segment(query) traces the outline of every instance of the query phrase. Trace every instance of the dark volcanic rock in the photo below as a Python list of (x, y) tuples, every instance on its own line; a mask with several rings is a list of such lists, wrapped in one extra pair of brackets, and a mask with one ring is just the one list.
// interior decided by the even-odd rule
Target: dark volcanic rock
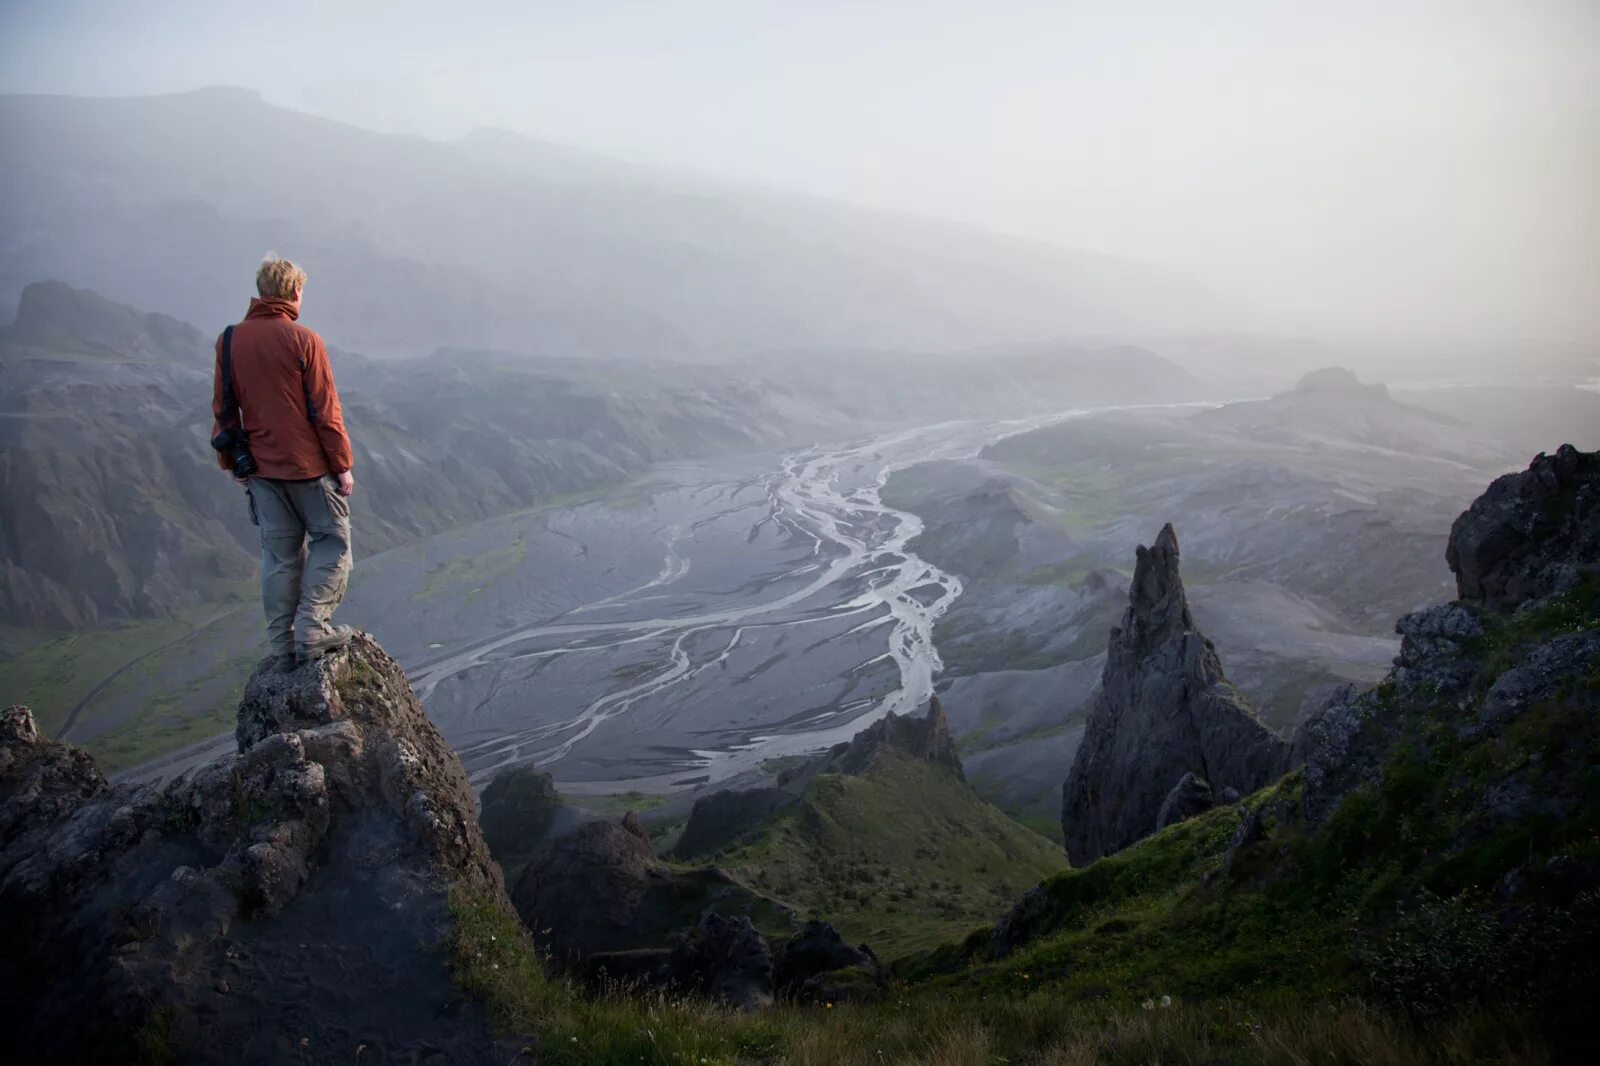
[[(11, 709), (0, 724), (0, 906), (7, 916), (0, 953), (0, 1025), (37, 1061), (104, 1061), (121, 1057), (154, 1024), (182, 1061), (282, 1062), (303, 1046), (348, 1059), (360, 1033), (374, 1059), (412, 1058), (425, 1046), (465, 1061), (498, 1054), (485, 1020), (470, 1008), (452, 1020), (439, 1013), (452, 988), (439, 945), (451, 926), (447, 898), (458, 889), (511, 913), (499, 874), (478, 830), (472, 797), (461, 764), (427, 719), (399, 666), (362, 633), (347, 647), (303, 668), (286, 670), (267, 659), (251, 678), (239, 711), (241, 752), (164, 786), (110, 785), (77, 748), (40, 740), (26, 711)], [(360, 994), (352, 996), (351, 973), (361, 973)]]
[[(1600, 650), (1600, 636), (1591, 628), (1575, 633), (1546, 634), (1528, 641), (1492, 680), (1483, 676), (1486, 665), (1481, 644), (1494, 613), (1514, 612), (1571, 587), (1600, 569), (1600, 455), (1564, 447), (1554, 456), (1539, 455), (1526, 472), (1501, 477), (1454, 522), (1447, 558), (1457, 574), (1461, 600), (1412, 612), (1396, 622), (1402, 648), (1384, 684), (1362, 693), (1345, 687), (1300, 726), (1293, 744), (1293, 761), (1304, 764), (1303, 810), (1312, 823), (1325, 819), (1351, 790), (1379, 779), (1388, 750), (1404, 730), (1402, 708), (1424, 708), (1441, 719), (1454, 719), (1462, 736), (1499, 732), (1525, 712), (1591, 673)], [(1510, 779), (1490, 784), (1492, 819), (1512, 820), (1533, 809), (1534, 801), (1555, 803), (1543, 812), (1558, 819), (1572, 798), (1556, 802), (1556, 786), (1547, 797), (1533, 797), (1522, 784)]]
[(774, 970), (775, 985), (779, 991), (810, 998), (804, 990), (808, 986), (817, 987), (816, 979), (831, 972), (857, 967), (876, 967), (877, 960), (865, 945), (859, 948), (850, 947), (830, 923), (810, 919), (802, 930), (781, 946), (777, 954)]
[(1565, 444), (1553, 455), (1540, 454), (1526, 471), (1500, 477), (1453, 523), (1446, 559), (1456, 576), (1459, 598), (1506, 610), (1574, 587), (1585, 573), (1597, 572), (1600, 558), (1600, 453), (1584, 453)]
[(684, 979), (664, 963), (668, 954), (679, 947), (685, 932), (709, 912), (748, 911), (767, 902), (719, 867), (674, 868), (658, 860), (644, 824), (630, 811), (618, 822), (592, 821), (557, 836), (524, 866), (511, 893), (514, 904), (537, 941), (557, 962), (579, 976), (657, 985), (682, 984)]
[(653, 845), (648, 831), (635, 811), (628, 809), (619, 823), (624, 830), (642, 841), (653, 850)]
[(837, 746), (831, 754), (832, 770), (848, 774), (857, 773), (867, 765), (879, 749), (885, 746), (895, 747), (917, 758), (947, 766), (964, 780), (960, 758), (945, 713), (936, 696), (930, 702), (928, 712), (921, 717), (899, 716), (891, 713), (861, 731), (846, 744)]
[(1019, 947), (1033, 939), (1045, 928), (1051, 911), (1050, 899), (1045, 887), (1042, 883), (1027, 890), (1007, 915), (997, 922), (991, 933), (988, 946), (991, 953), (996, 959), (1003, 959)]
[(552, 827), (562, 803), (551, 776), (528, 765), (520, 765), (498, 772), (483, 792), (479, 817), (484, 837), (497, 861), (507, 872), (521, 868), (541, 846)]
[(795, 799), (794, 793), (786, 788), (767, 787), (751, 789), (720, 791), (696, 800), (689, 819), (674, 849), (675, 855), (685, 858), (711, 854), (729, 847), (756, 830), (771, 816)]
[(647, 837), (642, 837), (614, 822), (589, 822), (559, 838), (528, 864), (512, 891), (513, 902), (537, 940), (558, 959), (568, 962), (599, 953), (620, 951), (640, 947), (660, 930), (661, 917), (651, 905), (652, 888), (669, 882), (671, 874), (660, 866)]
[(1217, 799), (1208, 783), (1191, 772), (1186, 772), (1173, 787), (1161, 804), (1156, 819), (1155, 830), (1161, 829), (1209, 810), (1215, 804)]
[(773, 999), (773, 960), (767, 943), (747, 917), (727, 917), (708, 911), (702, 915), (697, 925), (685, 933), (673, 950), (668, 963), (668, 983), (744, 1010), (753, 1010), (772, 1005)]
[(1112, 630), (1101, 687), (1064, 789), (1062, 824), (1069, 858), (1077, 865), (1114, 852), (1153, 832), (1171, 784), (1191, 772), (1215, 789), (1231, 787), (1247, 793), (1261, 787), (1285, 767), (1286, 747), (1257, 720), (1225, 677), (1214, 648), (1194, 626), (1180, 577), (1178, 543), (1169, 524), (1150, 548), (1140, 547), (1122, 625)]
[(1485, 694), (1478, 711), (1478, 721), (1489, 730), (1500, 731), (1536, 704), (1554, 696), (1570, 681), (1588, 672), (1600, 656), (1600, 631), (1589, 630), (1556, 638), (1531, 650), (1522, 661), (1499, 675)]

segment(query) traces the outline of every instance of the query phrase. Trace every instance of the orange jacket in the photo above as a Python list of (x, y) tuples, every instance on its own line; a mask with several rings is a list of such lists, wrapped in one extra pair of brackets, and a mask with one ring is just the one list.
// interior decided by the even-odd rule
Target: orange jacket
[[(308, 479), (350, 470), (354, 462), (324, 344), (316, 332), (295, 322), (297, 311), (291, 302), (275, 298), (254, 298), (243, 321), (234, 327), (230, 350), (234, 392), (260, 476), (288, 480)], [(222, 412), (221, 336), (217, 337), (213, 411), (219, 420)], [(218, 453), (219, 466), (231, 471), (231, 460), (226, 453)], [(222, 429), (219, 421), (213, 427), (213, 436)]]

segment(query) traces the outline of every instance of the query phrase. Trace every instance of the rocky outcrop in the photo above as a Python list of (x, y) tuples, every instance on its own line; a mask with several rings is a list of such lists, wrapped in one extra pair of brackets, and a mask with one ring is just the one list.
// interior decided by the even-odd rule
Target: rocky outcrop
[(562, 807), (562, 802), (550, 775), (539, 771), (530, 765), (520, 765), (502, 771), (493, 778), (482, 794), (479, 819), (484, 837), (493, 855), (510, 877), (512, 871), (521, 869), (545, 841)]
[(1526, 471), (1501, 476), (1453, 523), (1446, 560), (1456, 576), (1459, 598), (1503, 611), (1574, 588), (1583, 576), (1600, 570), (1600, 453), (1585, 453), (1565, 444), (1553, 455), (1539, 454)]
[(896, 715), (891, 712), (861, 731), (845, 745), (837, 746), (830, 754), (830, 771), (849, 774), (860, 773), (882, 747), (894, 747), (916, 758), (948, 767), (964, 781), (960, 757), (950, 730), (948, 719), (937, 697), (931, 699), (927, 713), (918, 717)]
[(571, 961), (594, 954), (640, 947), (662, 933), (650, 896), (660, 894), (670, 881), (670, 872), (661, 866), (648, 840), (613, 822), (589, 822), (557, 839), (527, 866), (512, 890), (513, 903), (539, 943), (560, 961)]
[(747, 915), (706, 911), (690, 926), (676, 936), (670, 947), (627, 951), (598, 956), (592, 969), (614, 986), (658, 988), (705, 997), (745, 1011), (769, 1007), (778, 997), (806, 1002), (872, 1001), (882, 997), (887, 977), (869, 948), (850, 948), (830, 923), (812, 920), (786, 941), (764, 936)]
[(831, 924), (823, 921), (812, 920), (778, 949), (774, 969), (774, 984), (780, 993), (799, 1000), (813, 1002), (872, 997), (882, 980), (878, 960), (868, 946), (851, 947)]
[(559, 964), (581, 974), (656, 984), (671, 979), (663, 957), (704, 912), (740, 910), (765, 901), (717, 867), (675, 868), (659, 861), (644, 825), (632, 811), (616, 821), (589, 821), (556, 837), (527, 863), (511, 890), (513, 904), (541, 947)]
[(1359, 401), (1382, 402), (1391, 399), (1387, 387), (1381, 383), (1362, 383), (1352, 371), (1341, 367), (1328, 367), (1309, 372), (1302, 376), (1291, 391), (1293, 395), (1308, 397), (1322, 397), (1346, 401)]
[(1157, 814), (1155, 829), (1161, 829), (1204, 812), (1215, 805), (1216, 797), (1208, 783), (1191, 772), (1185, 772), (1162, 802)]
[(645, 846), (653, 850), (653, 844), (649, 833), (636, 811), (628, 810), (624, 815), (619, 824), (623, 830), (643, 842)]
[(238, 713), (239, 754), (163, 786), (109, 785), (81, 750), (40, 739), (26, 710), (11, 708), (0, 723), (0, 904), (7, 916), (0, 960), (0, 1025), (38, 1061), (102, 1061), (123, 1056), (153, 1032), (184, 1061), (215, 1061), (280, 1062), (305, 1047), (331, 1058), (353, 1058), (362, 1042), (372, 1058), (408, 1058), (427, 1046), (466, 1061), (497, 1053), (486, 1024), (469, 1009), (453, 1020), (441, 1013), (453, 994), (439, 945), (451, 927), (449, 899), (457, 891), (511, 913), (498, 870), (479, 832), (471, 793), (460, 762), (427, 719), (399, 666), (364, 634), (346, 648), (298, 670), (267, 660), (251, 675)]
[(746, 916), (730, 917), (708, 911), (703, 914), (694, 928), (685, 933), (673, 950), (668, 963), (668, 983), (683, 990), (696, 993), (743, 1010), (753, 1010), (772, 1005), (773, 999), (773, 961), (769, 945)]
[(1213, 647), (1194, 626), (1179, 573), (1179, 548), (1173, 528), (1167, 525), (1151, 547), (1139, 547), (1129, 599), (1120, 627), (1112, 629), (1100, 690), (1063, 791), (1062, 823), (1069, 859), (1078, 865), (1118, 850), (1155, 831), (1165, 801), (1179, 779), (1190, 773), (1216, 790), (1234, 788), (1245, 794), (1263, 785), (1285, 767), (1285, 746), (1255, 716), (1227, 680)]
[(207, 369), (212, 361), (212, 341), (192, 325), (163, 314), (146, 314), (87, 290), (77, 289), (59, 281), (42, 281), (29, 284), (21, 292), (14, 321), (0, 328), (0, 355), (11, 358), (61, 354), (120, 362), (175, 363)]
[(685, 828), (673, 850), (679, 858), (688, 858), (709, 855), (734, 846), (757, 830), (772, 816), (795, 799), (794, 790), (778, 787), (724, 790), (696, 799)]
[[(1460, 600), (1415, 611), (1395, 623), (1403, 642), (1393, 668), (1380, 686), (1363, 692), (1344, 687), (1300, 726), (1293, 743), (1293, 760), (1304, 765), (1304, 815), (1314, 823), (1325, 820), (1350, 791), (1379, 780), (1388, 752), (1406, 728), (1406, 710), (1424, 709), (1467, 741), (1504, 732), (1526, 712), (1591, 679), (1600, 660), (1600, 633), (1592, 622), (1582, 626), (1576, 614), (1543, 627), (1526, 612), (1555, 595), (1593, 587), (1600, 578), (1600, 453), (1584, 453), (1564, 445), (1554, 456), (1538, 455), (1527, 471), (1500, 477), (1453, 523), (1446, 559), (1456, 575)], [(1559, 818), (1577, 802), (1575, 790), (1563, 788), (1552, 765), (1546, 815)], [(1524, 785), (1492, 789), (1501, 796), (1525, 793)], [(1485, 648), (1490, 642), (1501, 646), (1493, 661), (1486, 660)]]

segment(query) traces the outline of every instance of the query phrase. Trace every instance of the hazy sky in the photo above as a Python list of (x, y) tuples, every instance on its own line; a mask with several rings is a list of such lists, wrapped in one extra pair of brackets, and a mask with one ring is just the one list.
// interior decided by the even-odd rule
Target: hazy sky
[(1286, 325), (1462, 332), (1486, 330), (1600, 338), (1600, 0), (1038, 2), (885, 0), (425, 3), (355, 0), (297, 5), (91, 0), (0, 0), (0, 90), (106, 95), (175, 91), (207, 84), (246, 84), (277, 103), (384, 130), (450, 138), (487, 124), (642, 162), (665, 163), (943, 217), (1168, 265), (1243, 295)]

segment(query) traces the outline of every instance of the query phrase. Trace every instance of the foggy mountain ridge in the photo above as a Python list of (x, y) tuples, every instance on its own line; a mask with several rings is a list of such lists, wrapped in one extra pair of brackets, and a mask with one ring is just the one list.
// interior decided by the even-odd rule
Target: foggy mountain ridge
[(237, 317), (254, 262), (269, 247), (302, 261), (311, 274), (306, 307), (331, 339), (378, 357), (456, 346), (631, 357), (725, 358), (772, 346), (951, 349), (1034, 341), (1037, 337), (1199, 326), (1223, 319), (1220, 300), (1169, 271), (920, 217), (878, 211), (627, 164), (490, 130), (450, 143), (372, 132), (272, 106), (250, 91), (210, 89), (162, 96), (100, 99), (37, 95), (0, 96), (0, 172), (5, 181), (0, 299), (11, 302), (29, 281), (53, 276), (127, 303), (207, 325)]
[[(819, 375), (810, 361), (726, 366), (547, 356), (453, 348), (423, 358), (376, 360), (330, 345), (366, 502), (355, 546), (363, 557), (427, 536), (571, 495), (622, 484), (669, 460), (762, 451), (914, 422), (1037, 414), (1083, 402), (1138, 402), (1191, 399), (1199, 384), (1179, 367), (1148, 351), (1053, 348), (1050, 356), (978, 362), (910, 357), (921, 369), (890, 361)], [(0, 327), (0, 377), (8, 384), (0, 408), (0, 509), (13, 519), (0, 530), (0, 618), (4, 623), (58, 629), (157, 616), (234, 595), (251, 573), (254, 535), (232, 485), (217, 471), (209, 444), (213, 337), (191, 325), (52, 280), (27, 286), (12, 324)]]

